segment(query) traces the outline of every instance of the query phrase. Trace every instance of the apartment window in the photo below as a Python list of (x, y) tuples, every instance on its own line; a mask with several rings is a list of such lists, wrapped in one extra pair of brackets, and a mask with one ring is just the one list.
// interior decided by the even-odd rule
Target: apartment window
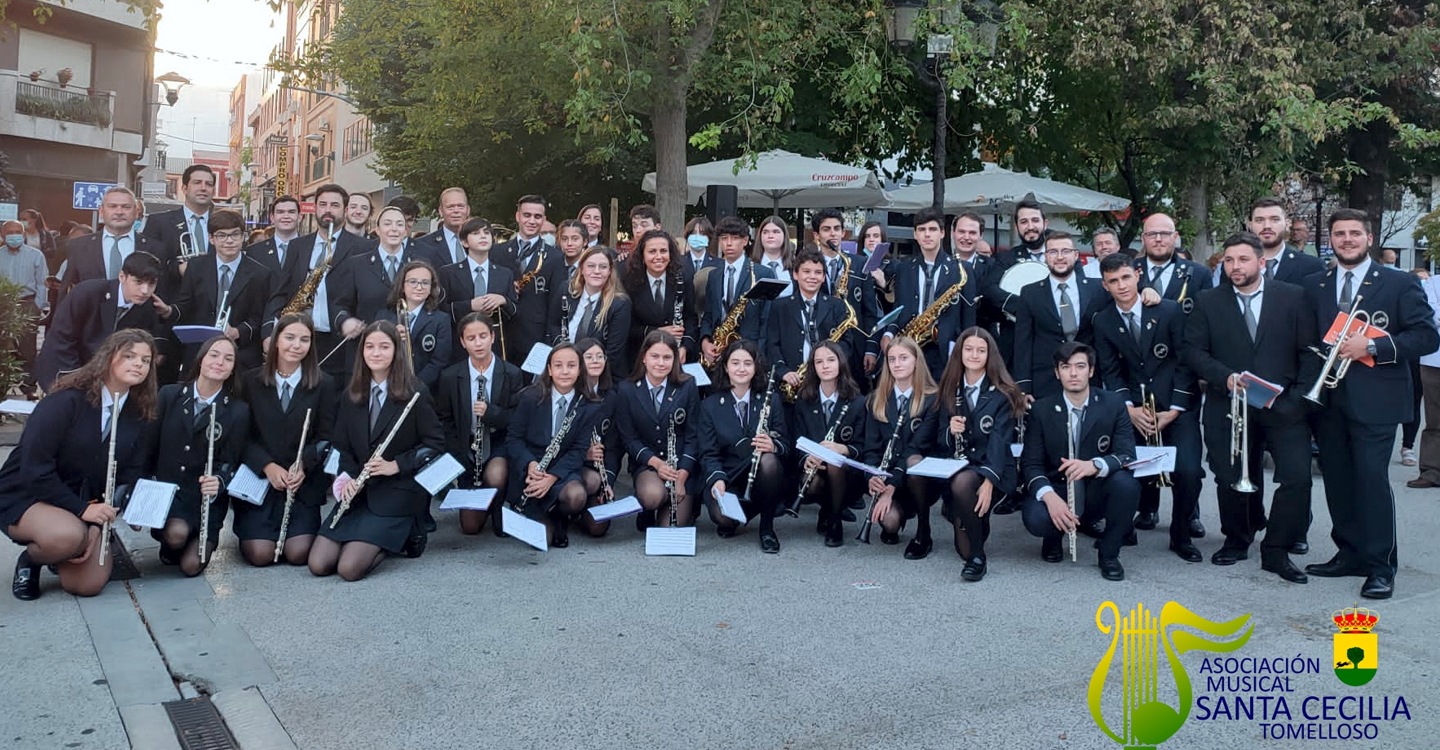
[(345, 128), (343, 135), (342, 161), (346, 163), (372, 152), (372, 125), (368, 117), (363, 117)]

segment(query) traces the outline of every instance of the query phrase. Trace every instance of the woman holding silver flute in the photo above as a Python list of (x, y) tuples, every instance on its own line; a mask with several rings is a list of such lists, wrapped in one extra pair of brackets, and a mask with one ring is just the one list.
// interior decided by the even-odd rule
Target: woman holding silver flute
[[(276, 324), (274, 339), (262, 367), (242, 375), (242, 393), (250, 408), (250, 438), (243, 452), (243, 463), (266, 483), (261, 503), (255, 504), (241, 500), (233, 503), (233, 531), (239, 539), (242, 556), (250, 564), (261, 568), (278, 561), (276, 551), (283, 537), (283, 559), (290, 565), (304, 565), (320, 524), (321, 508), (325, 503), (329, 480), (323, 469), (327, 457), (335, 414), (336, 387), (331, 377), (320, 370), (316, 353), (313, 323), (305, 313), (283, 315)], [(302, 447), (301, 432), (307, 433)]]
[(389, 552), (417, 556), (424, 546), (424, 533), (416, 530), (415, 519), (429, 503), (430, 494), (413, 479), (414, 475), (445, 448), (444, 437), (428, 391), (400, 357), (402, 343), (395, 325), (380, 320), (365, 327), (359, 338), (359, 353), (346, 391), (339, 398), (331, 440), (339, 455), (339, 474), (332, 486), (338, 502), (320, 528), (307, 560), (311, 573), (318, 576), (337, 574), (346, 581), (358, 581), (373, 571)]
[(63, 591), (79, 596), (96, 596), (110, 579), (111, 568), (100, 552), (103, 528), (118, 517), (114, 498), (103, 497), (106, 486), (127, 487), (140, 476), (149, 453), (148, 445), (156, 407), (155, 343), (150, 334), (135, 328), (112, 333), (85, 366), (60, 378), (38, 404), (0, 472), (0, 531), (25, 549), (18, 558), (11, 591), (17, 599), (32, 600), (40, 596), (40, 571), (44, 565), (56, 565)]

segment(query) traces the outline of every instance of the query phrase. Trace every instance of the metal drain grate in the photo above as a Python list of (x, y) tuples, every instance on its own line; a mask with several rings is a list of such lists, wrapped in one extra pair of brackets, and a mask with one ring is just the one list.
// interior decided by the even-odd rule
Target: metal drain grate
[(129, 580), (141, 577), (141, 573), (135, 564), (131, 555), (113, 529), (110, 533), (109, 547), (111, 554), (111, 573), (110, 580), (120, 581)]
[(193, 699), (172, 701), (162, 704), (174, 728), (181, 747), (185, 750), (240, 750), (237, 744), (208, 696), (201, 696)]

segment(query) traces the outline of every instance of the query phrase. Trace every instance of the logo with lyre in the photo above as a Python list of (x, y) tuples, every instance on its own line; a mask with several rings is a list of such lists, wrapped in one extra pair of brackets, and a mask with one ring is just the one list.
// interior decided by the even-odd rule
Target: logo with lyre
[(1340, 631), (1333, 635), (1334, 671), (1338, 679), (1346, 685), (1359, 686), (1367, 684), (1374, 676), (1378, 666), (1378, 637), (1373, 631), (1379, 615), (1371, 610), (1363, 608), (1345, 608), (1332, 614), (1333, 621)]
[[(1123, 619), (1115, 602), (1105, 602), (1096, 610), (1096, 624), (1100, 631), (1112, 635), (1110, 646), (1092, 674), (1087, 694), (1090, 712), (1098, 727), (1127, 750), (1152, 750), (1172, 737), (1183, 726), (1192, 708), (1193, 688), (1180, 656), (1190, 651), (1233, 652), (1245, 645), (1253, 631), (1253, 624), (1246, 628), (1250, 615), (1246, 614), (1227, 622), (1217, 623), (1195, 614), (1176, 602), (1165, 603), (1159, 617), (1139, 603)], [(1118, 645), (1121, 649), (1121, 720), (1119, 733), (1112, 729), (1102, 714), (1102, 699), (1106, 690), (1107, 676)], [(1162, 648), (1169, 665), (1178, 703), (1174, 708), (1160, 699), (1160, 652)], [(1175, 627), (1191, 628), (1214, 638), (1231, 638), (1244, 628), (1243, 634), (1231, 640), (1212, 640)], [(1108, 626), (1103, 618), (1107, 611), (1114, 619)]]

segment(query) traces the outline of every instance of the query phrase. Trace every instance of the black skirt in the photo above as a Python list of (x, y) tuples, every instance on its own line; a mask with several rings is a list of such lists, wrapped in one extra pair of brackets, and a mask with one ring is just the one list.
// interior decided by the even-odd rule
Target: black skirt
[[(258, 506), (242, 500), (236, 500), (232, 503), (234, 515), (232, 529), (240, 540), (263, 540), (274, 541), (278, 539), (284, 511), (285, 493), (272, 488), (267, 491), (265, 502)], [(292, 505), (289, 524), (286, 530), (287, 538), (316, 534), (320, 526), (320, 507), (304, 503), (298, 497)]]
[[(415, 521), (414, 516), (380, 516), (371, 511), (363, 504), (353, 504), (341, 519), (335, 528), (331, 529), (331, 522), (339, 506), (338, 502), (320, 525), (318, 535), (341, 544), (348, 542), (363, 542), (376, 545), (392, 554), (400, 553), (412, 531)], [(296, 521), (292, 511), (292, 524)]]

